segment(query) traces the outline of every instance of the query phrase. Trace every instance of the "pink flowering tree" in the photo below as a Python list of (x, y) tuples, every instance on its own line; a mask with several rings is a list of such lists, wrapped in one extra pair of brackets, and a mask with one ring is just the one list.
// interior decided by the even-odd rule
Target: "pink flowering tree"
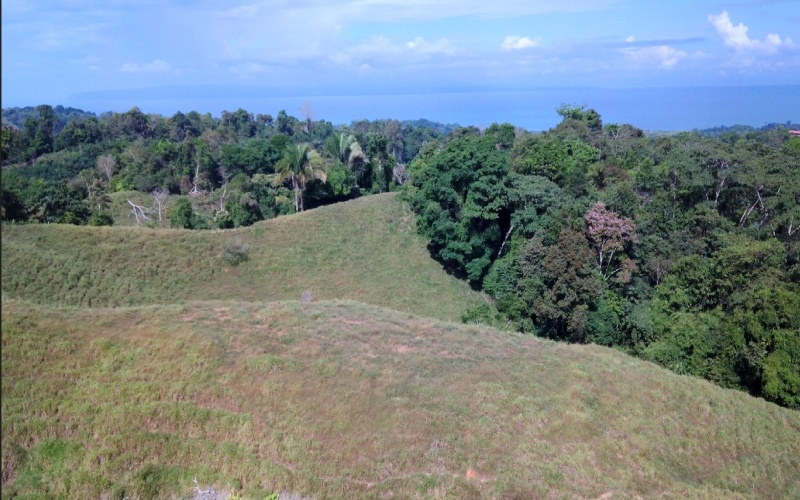
[(587, 237), (596, 254), (597, 269), (606, 281), (614, 277), (614, 281), (621, 283), (627, 283), (636, 269), (636, 264), (623, 253), (627, 245), (637, 241), (635, 233), (635, 224), (631, 219), (620, 216), (616, 213), (607, 209), (604, 203), (598, 201), (584, 216)]

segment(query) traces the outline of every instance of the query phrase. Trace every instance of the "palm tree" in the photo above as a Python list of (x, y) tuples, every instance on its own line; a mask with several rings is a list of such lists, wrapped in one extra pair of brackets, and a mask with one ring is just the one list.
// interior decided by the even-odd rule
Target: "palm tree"
[(361, 162), (363, 162), (365, 157), (361, 147), (353, 134), (347, 136), (343, 133), (340, 133), (337, 140), (333, 138), (326, 143), (326, 150), (331, 157), (346, 167), (351, 170)]
[(367, 165), (367, 159), (360, 145), (353, 134), (347, 135), (341, 133), (337, 136), (332, 136), (325, 142), (325, 150), (335, 163), (341, 164), (353, 174), (357, 185), (362, 185)]
[(303, 193), (307, 181), (311, 178), (315, 178), (325, 182), (327, 177), (319, 155), (309, 144), (288, 144), (281, 159), (276, 166), (277, 175), (275, 183), (279, 184), (289, 179), (295, 192), (295, 208), (297, 212), (304, 211)]

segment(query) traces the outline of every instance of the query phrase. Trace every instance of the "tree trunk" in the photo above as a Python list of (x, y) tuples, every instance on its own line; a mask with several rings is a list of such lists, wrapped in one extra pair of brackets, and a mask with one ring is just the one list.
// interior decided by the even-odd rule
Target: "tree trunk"
[(298, 180), (296, 176), (292, 175), (292, 183), (294, 187), (295, 191), (295, 206), (296, 212), (302, 211), (302, 199), (300, 187)]

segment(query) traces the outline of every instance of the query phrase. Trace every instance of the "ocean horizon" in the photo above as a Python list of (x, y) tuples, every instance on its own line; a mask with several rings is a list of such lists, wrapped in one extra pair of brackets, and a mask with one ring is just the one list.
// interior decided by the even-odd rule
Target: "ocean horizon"
[(482, 127), (505, 122), (533, 131), (546, 130), (558, 124), (560, 119), (555, 110), (562, 104), (584, 105), (599, 112), (605, 123), (628, 123), (647, 131), (678, 131), (737, 125), (759, 127), (772, 123), (800, 122), (800, 85), (766, 86), (682, 87), (648, 88), (554, 88), (502, 91), (470, 91), (369, 95), (284, 95), (275, 95), (268, 89), (254, 88), (225, 92), (225, 87), (198, 92), (177, 88), (85, 93), (70, 97), (64, 105), (99, 113), (107, 111), (124, 112), (137, 105), (143, 112), (172, 116), (176, 111), (188, 112), (193, 110), (218, 116), (224, 111), (234, 111), (241, 108), (255, 114), (260, 113), (276, 115), (281, 109), (294, 116), (301, 116), (300, 107), (306, 102), (311, 104), (315, 119), (322, 119), (337, 124), (346, 124), (363, 119), (373, 120), (385, 118), (403, 120), (427, 119), (437, 122)]

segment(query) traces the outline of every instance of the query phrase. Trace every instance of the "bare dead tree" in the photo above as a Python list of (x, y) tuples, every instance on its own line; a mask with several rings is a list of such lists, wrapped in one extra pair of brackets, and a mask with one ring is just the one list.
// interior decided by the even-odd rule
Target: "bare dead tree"
[(728, 174), (732, 166), (731, 162), (723, 158), (713, 158), (710, 162), (715, 172), (714, 204), (715, 210), (718, 205), (718, 201), (726, 183)]
[(162, 216), (164, 203), (168, 196), (168, 191), (162, 188), (158, 188), (153, 190), (151, 194), (155, 202), (156, 209), (158, 214), (159, 224), (161, 224), (163, 220)]
[(763, 211), (764, 209), (763, 201), (761, 195), (761, 191), (763, 188), (763, 184), (762, 186), (757, 187), (755, 191), (757, 197), (756, 201), (745, 210), (740, 220), (739, 227), (743, 227), (747, 221), (749, 216), (759, 203)]
[(397, 164), (393, 169), (393, 177), (396, 183), (401, 185), (408, 181), (410, 176), (406, 169), (405, 165), (401, 164)]
[(227, 185), (230, 179), (231, 175), (226, 172), (225, 168), (221, 165), (218, 170), (218, 173), (222, 181), (223, 192), (219, 200), (219, 211), (224, 210), (224, 206), (227, 193)]
[(647, 264), (649, 269), (649, 273), (652, 280), (656, 286), (660, 285), (664, 278), (671, 268), (673, 263), (672, 259), (659, 256), (655, 256), (649, 260)]
[(140, 166), (144, 166), (145, 162), (145, 146), (144, 141), (140, 138), (138, 138), (129, 146), (125, 149), (125, 153), (136, 163)]
[(227, 193), (227, 181), (223, 186), (223, 192), (219, 200), (219, 211), (223, 211), (224, 210), (225, 200)]
[(131, 207), (131, 213), (135, 218), (137, 222), (137, 225), (141, 225), (144, 223), (152, 221), (152, 218), (147, 214), (152, 211), (152, 209), (135, 204), (128, 199), (126, 200)]
[(514, 227), (513, 223), (506, 234), (499, 251), (498, 252), (497, 257), (499, 258), (501, 255), (503, 250), (506, 245), (509, 238), (514, 228)]
[(115, 165), (114, 158), (110, 155), (103, 155), (97, 158), (97, 167), (101, 174), (105, 176), (109, 182), (115, 171)]
[(187, 193), (191, 196), (197, 196), (201, 194), (201, 192), (198, 187), (199, 170), (200, 166), (200, 161), (199, 156), (196, 161), (196, 169), (193, 181), (193, 185), (191, 190)]
[(314, 114), (312, 104), (308, 101), (304, 101), (300, 107), (299, 110), (301, 114), (305, 120), (304, 129), (306, 133), (310, 132), (312, 122)]

